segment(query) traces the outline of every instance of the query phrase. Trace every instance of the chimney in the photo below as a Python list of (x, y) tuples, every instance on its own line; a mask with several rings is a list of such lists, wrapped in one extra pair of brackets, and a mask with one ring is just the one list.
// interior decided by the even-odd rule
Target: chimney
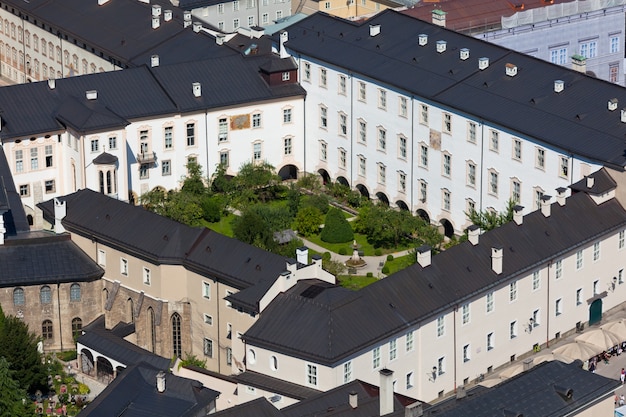
[(193, 84), (192, 82), (192, 87), (193, 95), (196, 97), (201, 97), (201, 84), (198, 82), (194, 82)]
[(161, 6), (159, 5), (154, 4), (153, 6), (152, 4), (152, 15), (153, 17), (157, 17), (161, 15)]
[(107, 3), (108, 3), (109, 0), (98, 0), (98, 5), (101, 6)]
[(434, 9), (431, 15), (433, 24), (442, 27), (446, 27), (446, 15), (447, 13), (440, 9)]
[(352, 409), (356, 409), (358, 406), (358, 396), (357, 392), (353, 391), (352, 390), (349, 394), (349, 404)]
[(159, 27), (160, 25), (160, 19), (157, 15), (157, 17), (152, 17), (152, 29), (155, 29)]
[(54, 200), (54, 214), (55, 218), (54, 225), (54, 232), (58, 234), (64, 233), (65, 230), (61, 222), (66, 216), (66, 201), (61, 201), (56, 198)]
[(447, 44), (448, 43), (444, 40), (438, 40), (436, 44), (436, 49), (438, 53), (442, 53), (445, 52)]
[(423, 46), (427, 45), (428, 41), (428, 35), (426, 34), (419, 34), (418, 38), (418, 42), (419, 46)]
[(279, 50), (280, 58), (282, 59), (287, 58), (290, 56), (286, 49), (286, 45), (285, 45), (289, 38), (288, 33), (288, 32), (284, 30), (280, 32), (280, 43)]
[(49, 79), (48, 80), (48, 86), (51, 90), (55, 89), (56, 85), (55, 79), (53, 78)]
[(576, 54), (571, 57), (572, 61), (572, 69), (576, 71), (580, 72), (584, 74), (586, 73), (586, 59), (588, 59), (581, 55)]
[(618, 100), (617, 98), (613, 98), (608, 101), (608, 109), (609, 111), (613, 111), (617, 109), (618, 104)]
[(564, 89), (564, 81), (562, 80), (555, 80), (554, 83), (554, 92), (559, 93), (563, 91)]
[(474, 224), (468, 227), (468, 241), (474, 246), (478, 245), (479, 241), (480, 231), (480, 227)]
[(523, 360), (523, 371), (526, 371), (531, 369), (533, 365), (533, 358), (527, 358)]
[(560, 187), (556, 189), (557, 193), (557, 202), (560, 206), (564, 206), (566, 203), (566, 193), (567, 189), (563, 187)]
[(304, 246), (303, 247), (297, 248), (296, 251), (296, 258), (297, 262), (303, 265), (308, 265), (308, 247)]
[(172, 10), (165, 10), (164, 13), (164, 21), (171, 21), (173, 16), (173, 14)]
[(89, 100), (96, 100), (97, 98), (97, 90), (89, 90), (87, 91), (86, 92), (86, 99)]
[(159, 393), (163, 393), (165, 391), (166, 387), (165, 382), (166, 376), (165, 372), (161, 371), (159, 371), (156, 376), (156, 386), (157, 390)]
[(192, 16), (191, 11), (185, 11), (183, 12), (184, 24), (184, 29), (192, 24)]
[(492, 247), (492, 256), (491, 254), (492, 262), (492, 270), (497, 274), (501, 274), (502, 272), (502, 265), (503, 251), (502, 247)]
[(160, 63), (159, 55), (155, 55), (157, 54), (151, 56), (151, 67), (158, 67)]
[(0, 245), (4, 245), (5, 234), (7, 230), (6, 229), (4, 225), (4, 218), (2, 213), (0, 213)]
[(505, 72), (507, 76), (513, 77), (518, 74), (517, 73), (518, 69), (516, 65), (511, 63), (507, 63), (505, 66)]
[(466, 60), (469, 58), (470, 52), (468, 48), (461, 48), (460, 51), (460, 59), (462, 60)]
[(544, 194), (541, 198), (541, 212), (544, 216), (545, 217), (550, 217), (551, 211), (551, 205), (550, 201), (552, 197)]
[(523, 222), (523, 209), (524, 207), (520, 205), (515, 205), (513, 208), (513, 218), (514, 222), (518, 225), (521, 225)]
[(394, 408), (393, 381), (393, 371), (385, 368), (379, 371), (380, 377), (379, 401), (380, 405), (380, 417), (394, 412)]
[(481, 57), (480, 59), (479, 57), (479, 62), (478, 64), (479, 70), (483, 70), (487, 68), (489, 65), (489, 58), (485, 57)]
[(456, 395), (456, 399), (459, 400), (466, 397), (467, 396), (465, 387), (464, 386), (460, 386), (457, 388)]
[(423, 268), (430, 266), (431, 262), (431, 247), (427, 245), (423, 245), (418, 248), (417, 249), (417, 261), (419, 265)]
[(381, 33), (381, 25), (379, 24), (372, 24), (369, 26), (370, 32), (370, 37), (374, 37)]
[(194, 22), (193, 25), (193, 31), (197, 33), (201, 31), (202, 27), (202, 23), (200, 22)]
[(593, 188), (595, 180), (594, 177), (590, 176), (587, 176), (586, 179), (586, 185), (589, 189)]
[(421, 402), (417, 401), (405, 407), (405, 417), (422, 417), (423, 415), (423, 405)]
[(621, 121), (622, 123), (626, 123), (626, 108), (622, 108), (624, 109), (621, 109)]
[(216, 37), (216, 44), (219, 45), (223, 45), (225, 38), (225, 36), (223, 35), (219, 35), (219, 33)]

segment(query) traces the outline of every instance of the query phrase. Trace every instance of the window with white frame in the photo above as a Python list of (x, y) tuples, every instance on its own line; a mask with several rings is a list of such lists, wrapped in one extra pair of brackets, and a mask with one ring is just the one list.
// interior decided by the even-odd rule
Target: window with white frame
[(386, 131), (383, 127), (379, 127), (377, 128), (378, 142), (378, 150), (385, 151), (386, 151)]
[(307, 372), (306, 376), (308, 385), (317, 386), (317, 366), (312, 364), (307, 364), (306, 367)]
[(365, 102), (366, 100), (366, 86), (365, 82), (359, 82), (358, 85), (358, 100), (361, 101)]
[(471, 142), (472, 143), (476, 143), (476, 135), (477, 127), (476, 123), (472, 122), (468, 122), (467, 125), (467, 141)]
[(346, 76), (342, 75), (339, 75), (339, 80), (338, 78), (339, 83), (338, 87), (338, 91), (340, 95), (346, 95), (347, 88), (346, 85), (347, 85), (346, 80)]
[(238, 18), (234, 18), (233, 21), (233, 29), (237, 30), (240, 26), (240, 19)]
[(358, 122), (359, 126), (359, 131), (358, 140), (362, 143), (366, 143), (367, 133), (367, 125), (365, 121), (361, 119), (360, 118)]
[(283, 109), (283, 123), (287, 124), (292, 122), (292, 109), (290, 108), (285, 108), (287, 109)]
[(562, 277), (563, 273), (563, 265), (562, 260), (558, 260), (555, 264), (555, 279), (559, 279)]
[(594, 280), (592, 286), (593, 294), (594, 296), (599, 294), (599, 280)]
[(338, 151), (339, 159), (339, 167), (345, 169), (347, 165), (347, 152), (345, 149), (341, 148), (339, 148), (339, 153)]
[(378, 92), (378, 106), (381, 110), (382, 109), (386, 110), (387, 106), (387, 99), (386, 90), (382, 89), (379, 89)]
[(442, 209), (446, 211), (450, 211), (451, 209), (451, 193), (448, 189), (443, 189), (442, 192)]
[(204, 323), (211, 326), (213, 325), (213, 320), (212, 316), (207, 314), (203, 314)]
[(263, 13), (262, 16), (262, 24), (267, 25), (269, 22), (269, 14), (267, 13)]
[(167, 149), (172, 149), (173, 147), (173, 126), (166, 126), (164, 129), (164, 148)]
[(283, 145), (284, 155), (291, 155), (292, 153), (292, 138), (290, 137), (285, 137), (283, 141)]
[(259, 113), (254, 113), (252, 116), (252, 128), (260, 128), (262, 120), (261, 119), (261, 114)]
[(493, 332), (487, 334), (487, 342), (486, 340), (487, 349), (488, 351), (492, 350), (495, 346), (495, 337)]
[(21, 197), (26, 197), (30, 196), (30, 186), (27, 184), (23, 184), (19, 186), (19, 192)]
[(372, 369), (377, 369), (379, 366), (380, 368), (380, 353), (381, 355), (380, 347), (375, 347), (372, 351)]
[(495, 152), (499, 152), (499, 132), (495, 130), (491, 129), (490, 132), (489, 146), (490, 150)]
[(466, 201), (466, 216), (469, 220), (469, 214), (475, 211), (476, 204), (474, 200), (470, 198), (467, 198)]
[(213, 343), (212, 339), (204, 338), (203, 343), (203, 350), (204, 356), (211, 358), (213, 357)]
[(261, 160), (262, 156), (262, 147), (260, 142), (257, 142), (253, 144), (253, 160), (254, 162), (258, 162)]
[(98, 152), (99, 150), (99, 140), (97, 139), (93, 139), (90, 141), (91, 147), (91, 152)]
[(326, 129), (328, 124), (327, 115), (327, 107), (323, 106), (320, 106), (319, 109), (320, 120), (319, 123), (319, 127), (323, 129)]
[(229, 167), (229, 151), (227, 150), (221, 150), (219, 154), (220, 160), (220, 164), (221, 166), (226, 168)]
[(514, 202), (519, 203), (521, 199), (521, 184), (519, 180), (517, 179), (512, 179), (511, 182), (511, 200)]
[(556, 47), (550, 48), (549, 52), (550, 54), (550, 60), (553, 64), (562, 65), (566, 65), (568, 60), (567, 53), (567, 46), (558, 46)]
[(202, 284), (202, 294), (204, 298), (209, 299), (211, 298), (211, 286), (209, 282), (203, 281)]
[(106, 253), (104, 250), (100, 249), (98, 249), (98, 264), (102, 266), (106, 266)]
[(425, 168), (429, 167), (428, 166), (428, 148), (426, 145), (422, 144), (421, 146), (420, 144), (420, 158), (419, 163), (420, 167)]
[(563, 178), (568, 178), (569, 170), (569, 160), (568, 158), (563, 156), (559, 156), (559, 176)]
[(347, 134), (347, 115), (343, 113), (339, 113), (339, 135), (344, 136), (348, 135)]
[(445, 317), (443, 316), (439, 316), (437, 319), (437, 337), (442, 337), (445, 333)]
[(19, 173), (24, 171), (23, 158), (23, 150), (16, 150), (15, 153), (15, 160), (16, 172)]
[(224, 12), (224, 5), (225, 4), (222, 3), (218, 4), (218, 12), (219, 14), (223, 14)]
[(465, 344), (467, 345), (464, 345), (462, 350), (463, 358), (463, 362), (468, 362), (470, 359), (470, 355), (471, 353), (469, 344)]
[(595, 262), (599, 260), (600, 258), (600, 242), (595, 242), (593, 246), (593, 261)]
[(404, 172), (400, 171), (398, 173), (399, 190), (401, 193), (405, 193), (406, 191), (406, 175)]
[(517, 321), (511, 321), (509, 325), (509, 333), (510, 339), (516, 338), (517, 336)]
[(420, 180), (419, 183), (419, 199), (421, 203), (426, 203), (427, 201), (427, 184), (425, 180)]
[(587, 40), (589, 41), (584, 41), (579, 43), (579, 54), (584, 57), (587, 58), (593, 58), (597, 56), (597, 40)]
[(536, 148), (536, 152), (535, 167), (542, 170), (545, 169), (545, 150), (541, 148)]
[(563, 310), (562, 299), (560, 298), (555, 301), (555, 315), (559, 315), (562, 314)]
[(583, 265), (583, 251), (582, 249), (576, 252), (576, 270), (578, 270), (582, 269)]
[(151, 284), (151, 272), (149, 268), (143, 267), (143, 280), (144, 284), (149, 285)]
[(539, 209), (541, 208), (541, 204), (544, 193), (543, 190), (539, 189), (540, 188), (535, 188), (534, 193), (535, 199), (534, 204), (535, 202), (535, 209)]
[(522, 143), (520, 139), (513, 139), (512, 159), (519, 161), (521, 161), (522, 155)]
[(583, 290), (584, 289), (580, 288), (576, 290), (576, 304), (577, 306), (582, 304), (583, 300)]
[(618, 249), (622, 249), (625, 247), (626, 239), (626, 231), (624, 230), (623, 230), (619, 232), (618, 237)]
[(386, 182), (386, 166), (383, 164), (382, 163), (378, 163), (378, 183), (384, 185)]
[[(228, 297), (235, 294), (234, 293), (234, 292), (229, 290), (226, 290), (226, 297)], [(232, 305), (231, 301), (227, 300), (225, 300), (225, 303), (227, 307), (232, 307)]]
[(366, 159), (364, 156), (360, 155), (358, 156), (359, 164), (359, 171), (358, 171), (360, 176), (365, 176), (366, 174)]
[(405, 348), (406, 352), (412, 351), (414, 347), (414, 331), (411, 331), (406, 334), (406, 343)]
[(352, 363), (353, 362), (349, 361), (343, 364), (343, 383), (347, 383), (352, 381)]
[(327, 87), (327, 70), (323, 68), (320, 68), (320, 72), (319, 77), (320, 75), (319, 81), (320, 87), (325, 88)]
[(486, 312), (489, 313), (493, 311), (494, 311), (494, 291), (487, 293), (486, 298)]
[(540, 287), (541, 280), (540, 277), (540, 272), (538, 271), (534, 271), (536, 272), (533, 272), (532, 286), (532, 290), (535, 291), (539, 289)]
[(443, 153), (442, 156), (442, 175), (446, 177), (450, 177), (451, 175), (451, 155), (447, 153)]
[(44, 149), (45, 155), (45, 166), (48, 168), (53, 166), (53, 149), (52, 145), (45, 145)]
[(402, 117), (407, 117), (408, 115), (408, 101), (406, 97), (399, 97), (399, 115)]
[(437, 374), (439, 375), (443, 375), (445, 372), (445, 357), (439, 357), (437, 363)]
[(464, 325), (469, 323), (470, 321), (470, 305), (471, 304), (467, 303), (462, 306), (462, 324)]
[(303, 75), (304, 81), (310, 82), (311, 80), (311, 64), (308, 62), (304, 62), (304, 77)]
[(320, 141), (319, 153), (321, 162), (322, 161), (327, 161), (327, 143), (323, 141)]
[(609, 51), (611, 54), (618, 53), (620, 50), (620, 39), (619, 35), (611, 35), (609, 39)]
[(493, 195), (497, 195), (498, 193), (498, 174), (495, 170), (490, 170), (489, 173), (489, 193)]
[(397, 357), (397, 339), (391, 339), (389, 343), (389, 361), (392, 361), (396, 359)]
[(476, 164), (472, 161), (467, 161), (467, 171), (466, 184), (471, 187), (475, 187), (476, 183)]
[(443, 124), (442, 128), (444, 133), (451, 134), (452, 132), (451, 118), (452, 118), (451, 114), (447, 113), (443, 113)]
[(531, 323), (532, 327), (536, 327), (540, 325), (540, 321), (541, 319), (540, 315), (540, 311), (539, 309), (535, 309), (532, 314), (531, 319)]
[(517, 300), (517, 281), (514, 281), (509, 284), (509, 298), (510, 302)]
[(407, 139), (404, 135), (399, 135), (398, 138), (398, 149), (399, 153), (398, 156), (403, 159), (406, 159), (407, 155)]
[(124, 258), (120, 258), (120, 271), (121, 275), (128, 276), (128, 260)]
[(419, 119), (419, 123), (427, 125), (428, 124), (429, 114), (429, 107), (425, 104), (421, 104), (420, 107)]
[(218, 141), (220, 142), (224, 142), (228, 140), (228, 122), (227, 118), (220, 118), (218, 121)]

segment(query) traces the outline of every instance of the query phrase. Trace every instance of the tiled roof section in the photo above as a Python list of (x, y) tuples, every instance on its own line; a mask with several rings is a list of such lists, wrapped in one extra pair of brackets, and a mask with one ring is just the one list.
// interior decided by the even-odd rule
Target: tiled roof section
[[(472, 116), (478, 122), (484, 122), (505, 128), (513, 134), (527, 135), (538, 141), (592, 161), (620, 168), (626, 165), (625, 141), (626, 123), (621, 122), (619, 112), (608, 111), (607, 101), (615, 97), (620, 102), (626, 102), (626, 90), (619, 86), (434, 25), (391, 10), (386, 10), (361, 25), (321, 13), (317, 13), (290, 26), (287, 47), (306, 58), (316, 59), (358, 74), (362, 77), (378, 80), (381, 84), (412, 94), (455, 112)], [(505, 64), (517, 65), (518, 71), (514, 77), (505, 75)], [(479, 57), (488, 57), (489, 65), (485, 70), (478, 70)], [(370, 24), (380, 24), (380, 34), (370, 37)], [(555, 80), (564, 80), (564, 90), (559, 93), (554, 92)], [(441, 40), (446, 41), (446, 51), (441, 53), (436, 52), (436, 43)], [(461, 61), (459, 54), (461, 48), (469, 48), (470, 58)], [(426, 46), (418, 46), (419, 34), (429, 35)], [(273, 40), (278, 41), (276, 33)]]
[(109, 358), (119, 362), (128, 367), (132, 365), (136, 365), (143, 362), (151, 365), (160, 370), (167, 370), (170, 364), (170, 360), (143, 349), (104, 327), (104, 316), (101, 316), (95, 320), (83, 329), (83, 334), (78, 337), (77, 343), (89, 348)]
[(304, 386), (292, 383), (276, 378), (275, 378), (249, 370), (235, 376), (236, 382), (243, 384), (261, 388), (265, 390), (299, 400), (302, 400), (313, 397), (321, 393), (321, 391)]
[[(619, 381), (607, 378), (594, 373), (582, 370), (580, 360), (568, 365), (557, 360), (543, 363), (494, 387), (455, 401), (451, 404), (446, 404), (444, 410), (437, 406), (431, 408), (435, 413), (425, 412), (424, 417), (434, 416), (443, 417), (459, 417), (463, 416), (486, 417), (497, 415), (556, 417), (575, 414), (575, 410), (590, 406), (600, 400), (608, 398), (614, 395), (614, 391), (620, 385)], [(571, 388), (571, 399), (564, 395)]]
[[(569, 197), (563, 207), (557, 203), (551, 204), (551, 216), (545, 217), (540, 210), (524, 216), (522, 225), (511, 222), (481, 235), (479, 245), (473, 246), (469, 241), (459, 244), (433, 257), (431, 265), (425, 268), (416, 264), (356, 292), (341, 293), (339, 288), (322, 288), (314, 298), (308, 297), (304, 286), (313, 284), (301, 282), (290, 290), (277, 296), (257, 321), (245, 334), (244, 338), (249, 345), (265, 347), (278, 352), (328, 365), (334, 365), (349, 356), (421, 322), (429, 320), (453, 306), (529, 272), (539, 265), (558, 259), (566, 253), (606, 234), (613, 233), (626, 227), (626, 212), (615, 198), (598, 205), (584, 192)], [(493, 247), (503, 247), (503, 274), (496, 274), (491, 267), (491, 251)], [(311, 330), (302, 333), (303, 328)]]
[[(613, 178), (609, 174), (605, 168), (601, 168), (601, 169), (591, 174), (570, 186), (573, 191), (584, 191), (589, 193), (598, 195), (614, 190), (617, 186), (617, 184)], [(592, 178), (594, 183), (590, 189), (587, 185), (587, 177)]]
[(0, 145), (0, 194), (1, 198), (0, 205), (0, 211), (8, 210), (3, 214), (5, 227), (7, 231), (5, 237), (12, 236), (21, 233), (29, 232), (30, 228), (20, 196), (15, 186), (10, 168), (4, 152), (4, 148)]
[(263, 71), (267, 73), (274, 73), (284, 71), (296, 70), (298, 68), (296, 63), (293, 58), (279, 59), (274, 59), (270, 58), (260, 65), (259, 68)]
[(119, 375), (84, 409), (79, 413), (81, 417), (108, 417), (113, 416), (136, 417), (193, 417), (204, 415), (208, 412), (211, 405), (219, 395), (219, 392), (203, 387), (200, 382), (176, 376), (168, 372), (165, 373), (165, 392), (159, 393), (156, 388), (156, 382), (157, 374), (161, 369), (142, 362), (141, 364), (129, 367)]
[(268, 402), (268, 401), (265, 397), (261, 397), (218, 412), (212, 415), (218, 417), (281, 417), (283, 416), (282, 412)]
[(7, 239), (4, 245), (0, 245), (0, 287), (5, 287), (74, 282), (84, 282), (96, 280), (103, 276), (104, 270), (99, 266), (75, 244), (71, 240), (69, 235), (54, 235), (42, 232), (22, 234), (13, 239)]

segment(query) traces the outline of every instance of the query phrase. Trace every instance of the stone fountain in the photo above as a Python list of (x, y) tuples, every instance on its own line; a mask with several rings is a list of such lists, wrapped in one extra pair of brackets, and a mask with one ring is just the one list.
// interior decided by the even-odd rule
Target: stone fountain
[(353, 253), (351, 257), (347, 260), (346, 259), (345, 265), (349, 268), (359, 268), (363, 267), (367, 264), (365, 260), (363, 260), (359, 254), (359, 246), (356, 241), (357, 240), (354, 240), (352, 245), (353, 249)]

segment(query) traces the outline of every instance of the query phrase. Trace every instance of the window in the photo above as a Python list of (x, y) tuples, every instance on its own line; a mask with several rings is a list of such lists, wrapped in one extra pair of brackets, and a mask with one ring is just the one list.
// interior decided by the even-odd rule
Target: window
[(535, 189), (535, 209), (539, 209), (541, 208), (541, 204), (542, 198), (544, 194), (542, 190), (540, 189)]
[[(247, 21), (248, 23), (248, 27), (250, 27), (254, 26), (254, 16), (248, 16)], [(282, 80), (285, 81), (289, 80), (289, 72), (283, 72), (283, 76)]]
[(29, 186), (30, 185), (20, 185), (20, 196), (23, 197), (27, 197), (30, 195)]
[(403, 193), (407, 192), (406, 191), (406, 175), (404, 172), (400, 171), (398, 174), (399, 187), (399, 191)]
[(204, 323), (208, 325), (213, 325), (213, 320), (212, 316), (207, 314), (203, 314), (204, 319)]
[(609, 78), (608, 80), (613, 83), (617, 83), (619, 80), (619, 63), (613, 63), (609, 64)]
[(227, 323), (226, 326), (226, 338), (230, 340), (232, 339), (232, 325), (231, 323)]
[(310, 82), (311, 76), (311, 64), (307, 62), (305, 62), (304, 65), (304, 81), (306, 81)]
[(218, 121), (218, 140), (219, 142), (223, 142), (228, 140), (228, 123), (227, 118), (220, 118)]
[(292, 109), (290, 108), (286, 108), (288, 109), (283, 109), (283, 123), (287, 124), (292, 122)]
[(414, 376), (413, 372), (410, 372), (406, 374), (406, 389), (409, 389), (413, 387), (414, 385)]
[(468, 122), (467, 136), (467, 140), (472, 143), (476, 143), (476, 130), (477, 126), (476, 123), (472, 122)]
[(541, 148), (537, 148), (536, 151), (536, 156), (535, 167), (542, 170), (545, 169), (545, 150)]
[(320, 78), (319, 83), (320, 81), (320, 87), (326, 88), (327, 86), (327, 70), (323, 68), (320, 68)]
[(451, 194), (449, 190), (445, 189), (442, 190), (443, 210), (450, 211), (451, 209)]
[(44, 320), (42, 323), (42, 336), (43, 340), (51, 340), (53, 337), (53, 326), (52, 321), (48, 320)]
[(398, 136), (399, 152), (399, 157), (403, 159), (406, 159), (407, 155), (407, 138), (403, 136)]
[[(226, 297), (228, 297), (235, 294), (234, 293), (234, 292), (227, 290), (226, 291)], [(226, 306), (228, 307), (232, 307), (232, 303), (228, 300), (225, 300)]]
[(513, 139), (513, 148), (512, 157), (514, 160), (521, 161), (522, 155), (522, 144), (521, 140), (517, 139)]
[(359, 82), (358, 97), (359, 101), (366, 101), (366, 84), (363, 82)]
[(232, 349), (231, 347), (227, 347), (226, 350), (226, 361), (227, 365), (232, 365)]
[(284, 154), (285, 155), (291, 155), (292, 153), (292, 138), (290, 137), (286, 137), (288, 138), (284, 138), (283, 144)]
[(269, 14), (267, 13), (263, 13), (262, 16), (262, 24), (264, 24), (264, 25), (269, 23)]
[(562, 277), (563, 271), (562, 260), (558, 260), (555, 264), (555, 279), (559, 279)]
[(581, 305), (583, 301), (583, 292), (582, 288), (580, 288), (576, 290), (576, 305)]
[(468, 362), (470, 359), (470, 346), (471, 345), (467, 344), (463, 346), (463, 362)]
[(437, 370), (437, 374), (440, 375), (444, 374), (445, 372), (445, 357), (442, 357), (438, 358)]
[(40, 302), (43, 304), (47, 304), (51, 303), (51, 288), (48, 286), (43, 286), (40, 290)]
[(566, 65), (567, 63), (567, 47), (558, 47), (550, 49), (550, 62), (551, 62), (558, 65)]
[(513, 202), (519, 203), (521, 198), (521, 184), (518, 179), (515, 179), (511, 180), (511, 198)]
[(257, 143), (259, 142), (253, 144), (253, 161), (257, 162), (261, 160), (262, 154), (261, 143)]
[(327, 120), (327, 108), (324, 106), (320, 106), (320, 125), (319, 123), (320, 128), (325, 129), (327, 128), (328, 121)]
[[(195, 123), (187, 123), (186, 126), (186, 130), (187, 146), (195, 146)], [(166, 127), (166, 144), (167, 142), (167, 129)], [(171, 130), (170, 132), (170, 140), (171, 138)]]
[(610, 36), (609, 41), (610, 47), (609, 49), (611, 54), (616, 53), (618, 53), (620, 49), (620, 37), (616, 35), (612, 36)]
[(618, 280), (618, 284), (623, 284), (624, 282), (624, 269), (620, 269), (618, 272), (618, 277), (617, 275)]
[(399, 97), (399, 115), (406, 118), (408, 115), (408, 101), (406, 97)]
[(171, 175), (171, 161), (169, 160), (165, 160), (161, 162), (162, 168), (162, 176), (166, 176)]
[(45, 148), (45, 166), (49, 168), (53, 166), (53, 149), (52, 145), (46, 145)]
[(583, 251), (582, 249), (576, 252), (576, 270), (578, 270), (582, 269), (583, 265)]
[(509, 333), (510, 339), (513, 339), (517, 337), (517, 321), (511, 321), (509, 325)]
[(445, 152), (442, 156), (443, 160), (443, 175), (447, 177), (451, 177), (451, 155), (446, 153)]
[(339, 94), (344, 95), (346, 95), (346, 76), (343, 75), (339, 75), (339, 87), (338, 85), (339, 90)]
[(359, 175), (361, 176), (365, 176), (366, 174), (366, 159), (364, 156), (360, 155), (359, 156)]
[(110, 150), (118, 149), (117, 148), (117, 138), (114, 136), (112, 136), (108, 138), (108, 145)]
[(210, 358), (214, 357), (213, 356), (213, 342), (211, 339), (205, 338), (203, 340), (203, 351), (204, 355)]
[(324, 3), (324, 8), (327, 10), (331, 8), (331, 2), (328, 1)]
[(238, 0), (234, 0), (236, 1), (233, 1), (233, 11), (239, 11), (240, 7), (240, 2)]
[(21, 288), (15, 288), (13, 292), (13, 302), (15, 306), (24, 305), (25, 303), (25, 297), (24, 290)]
[(349, 361), (343, 364), (343, 382), (346, 383), (350, 382), (352, 379), (352, 363), (353, 362)]
[(367, 130), (367, 125), (365, 121), (361, 120), (359, 120), (359, 141), (363, 143), (366, 143), (367, 135), (366, 128)]
[(428, 115), (429, 109), (427, 105), (423, 104), (420, 105), (419, 123), (422, 124), (428, 124)]
[(625, 241), (626, 235), (626, 231), (623, 230), (619, 232), (618, 237), (618, 249), (623, 249), (625, 245), (626, 239)]
[(593, 294), (594, 296), (598, 294), (599, 292), (599, 280), (595, 280), (592, 285)]
[(411, 331), (406, 334), (406, 343), (405, 350), (408, 352), (413, 350), (414, 346), (414, 333), (415, 332)]
[(419, 191), (420, 195), (419, 199), (421, 203), (426, 203), (427, 201), (427, 184), (424, 180), (420, 180), (419, 183)]
[(597, 41), (595, 40), (591, 40), (593, 41), (581, 42), (579, 45), (579, 54), (584, 57), (587, 58), (593, 58), (597, 56)]
[(470, 321), (470, 305), (467, 303), (462, 306), (462, 322), (464, 325), (469, 323)]
[(427, 146), (422, 144), (421, 146), (420, 144), (420, 166), (424, 168), (428, 168), (428, 148)]
[(600, 242), (595, 242), (593, 248), (593, 261), (595, 262), (599, 260), (600, 258)]
[(539, 289), (541, 280), (540, 279), (540, 273), (539, 271), (535, 271), (533, 274), (532, 287), (533, 291), (535, 291)]
[(209, 299), (211, 298), (211, 287), (210, 283), (206, 282), (203, 282), (202, 285), (202, 294), (204, 298)]
[(386, 110), (387, 105), (386, 90), (380, 89), (378, 91), (378, 106), (381, 110), (382, 109)]
[(490, 171), (490, 177), (489, 175), (490, 180), (489, 185), (489, 190), (490, 194), (497, 195), (498, 191), (498, 173), (494, 171)]
[(486, 295), (486, 312), (489, 313), (493, 311), (494, 309), (494, 294), (495, 293), (491, 292)]
[(79, 284), (75, 283), (70, 286), (70, 301), (80, 301), (81, 299), (81, 288)]
[(559, 159), (559, 176), (563, 178), (568, 178), (569, 168), (569, 161), (567, 157), (560, 156)]
[(378, 137), (378, 150), (385, 151), (386, 149), (386, 131), (383, 127), (378, 127), (377, 131)]
[(555, 315), (559, 315), (562, 314), (562, 298), (561, 300), (560, 298), (555, 301)]
[(123, 275), (127, 276), (128, 274), (128, 263), (127, 259), (121, 258), (120, 259), (120, 273)]
[(509, 284), (509, 299), (511, 303), (517, 299), (517, 281), (514, 281)]
[(55, 192), (55, 180), (45, 180), (44, 184), (46, 193), (50, 193)]
[(37, 170), (38, 168), (38, 149), (36, 148), (31, 148), (30, 152), (31, 160), (31, 170)]
[(261, 114), (259, 113), (254, 113), (252, 116), (252, 128), (260, 128), (261, 126)]
[(145, 267), (143, 269), (143, 280), (144, 284), (149, 285), (151, 284), (151, 270)]
[(345, 149), (340, 148), (339, 151), (339, 167), (344, 169), (346, 168), (347, 158), (347, 153)]
[(437, 319), (437, 337), (442, 337), (445, 333), (445, 320), (444, 316), (439, 316)]
[(389, 342), (389, 361), (395, 360), (397, 357), (397, 339), (394, 339)]
[(23, 172), (23, 151), (21, 150), (17, 150), (15, 151), (16, 167), (16, 172), (18, 173)]
[(98, 139), (94, 139), (90, 141), (91, 147), (91, 152), (98, 152), (99, 150), (99, 141)]
[[(289, 81), (290, 79), (290, 73), (287, 71), (283, 72), (282, 73), (282, 78), (281, 76), (282, 81)], [(253, 20), (253, 17), (251, 17), (248, 19), (252, 18)], [(248, 25), (250, 26), (254, 25), (252, 24), (253, 25)]]
[(327, 160), (327, 143), (320, 141), (320, 160), (325, 161)]
[(490, 143), (489, 141), (490, 150), (495, 152), (499, 152), (499, 132), (495, 130), (490, 130)]
[(534, 329), (534, 327), (538, 327), (540, 324), (540, 311), (541, 310), (537, 309), (533, 311), (531, 318), (531, 325)]
[(486, 344), (487, 346), (487, 350), (489, 351), (493, 349), (495, 345), (494, 342), (494, 334), (493, 332), (487, 334), (487, 340)]
[(309, 385), (317, 386), (317, 366), (310, 364), (306, 364), (307, 370), (307, 381)]
[(385, 184), (386, 182), (386, 166), (380, 163), (378, 165), (378, 183), (381, 184)]
[(452, 133), (451, 120), (451, 114), (447, 113), (444, 113), (443, 116), (443, 132), (446, 133), (450, 134)]
[(72, 329), (72, 335), (74, 339), (74, 340), (79, 336), (82, 334), (82, 319), (81, 319), (77, 317), (73, 318), (71, 323)]
[(182, 350), (181, 327), (181, 318), (178, 313), (174, 313), (171, 318), (172, 340), (172, 352), (174, 356), (180, 358), (182, 354)]
[(343, 136), (347, 135), (347, 115), (342, 113), (339, 113), (339, 135)]

